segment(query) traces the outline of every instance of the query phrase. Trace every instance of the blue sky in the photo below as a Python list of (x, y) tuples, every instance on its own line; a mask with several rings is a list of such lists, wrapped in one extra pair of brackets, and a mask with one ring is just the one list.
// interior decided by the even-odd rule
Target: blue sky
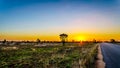
[(120, 33), (119, 28), (120, 30), (120, 8), (120, 4), (119, 0), (0, 0), (0, 33), (4, 35), (20, 35), (29, 34), (33, 35), (37, 34), (42, 35), (56, 35), (62, 33), (67, 33), (71, 34), (78, 33), (89, 33), (93, 34), (102, 33), (114, 34), (118, 34)]

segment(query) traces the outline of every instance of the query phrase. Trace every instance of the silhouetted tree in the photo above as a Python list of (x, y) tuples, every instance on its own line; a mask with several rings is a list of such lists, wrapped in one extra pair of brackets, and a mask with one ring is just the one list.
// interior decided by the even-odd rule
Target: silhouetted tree
[(97, 40), (93, 39), (93, 43), (96, 43), (96, 41)]
[(68, 36), (69, 35), (62, 33), (64, 34), (61, 34), (59, 35), (62, 43), (63, 43), (63, 47), (65, 44), (65, 42)]
[(5, 38), (2, 42), (4, 44), (7, 42)]
[(41, 41), (39, 40), (41, 39), (38, 39), (36, 41), (38, 45)]
[(115, 43), (116, 42), (115, 39), (110, 39), (111, 44), (112, 43)]

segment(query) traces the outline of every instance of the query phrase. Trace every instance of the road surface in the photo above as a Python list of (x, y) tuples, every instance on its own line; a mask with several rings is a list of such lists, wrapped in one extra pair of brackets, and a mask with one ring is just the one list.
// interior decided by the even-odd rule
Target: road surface
[(104, 60), (104, 61), (106, 64), (106, 68), (120, 68), (120, 45), (113, 44), (109, 43), (101, 43), (100, 45), (102, 52)]

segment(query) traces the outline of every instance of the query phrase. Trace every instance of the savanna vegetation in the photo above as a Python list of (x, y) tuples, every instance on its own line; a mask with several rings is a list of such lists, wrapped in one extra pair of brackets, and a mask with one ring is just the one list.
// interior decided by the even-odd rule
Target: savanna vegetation
[(57, 43), (60, 45), (58, 46), (49, 46), (37, 47), (33, 45), (16, 45), (8, 46), (6, 45), (2, 46), (1, 44), (0, 49), (0, 68), (77, 68), (81, 67), (86, 68), (93, 68), (94, 64), (94, 61), (96, 53), (96, 49), (97, 45), (94, 43), (86, 43), (82, 44), (78, 43), (66, 43), (66, 45), (64, 46), (60, 44), (62, 43)]

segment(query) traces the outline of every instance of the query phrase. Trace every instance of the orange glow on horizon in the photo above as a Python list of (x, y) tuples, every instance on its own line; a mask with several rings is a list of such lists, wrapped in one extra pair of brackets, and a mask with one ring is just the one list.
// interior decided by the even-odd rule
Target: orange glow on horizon
[(86, 40), (85, 36), (76, 36), (75, 39), (77, 41), (85, 41)]
[[(100, 41), (109, 41), (111, 39), (120, 40), (120, 34), (94, 34), (84, 33), (86, 34), (81, 33), (77, 34), (73, 33), (71, 34), (67, 33), (68, 35), (68, 41), (73, 41), (71, 40), (80, 41), (92, 41), (94, 39)], [(40, 38), (38, 39), (45, 41), (43, 40), (50, 41), (60, 41), (59, 34), (51, 35), (52, 34), (48, 35), (42, 35), (38, 34), (36, 35), (28, 34), (22, 35), (24, 34), (19, 35), (15, 34), (17, 35), (13, 34), (4, 34), (0, 36), (0, 40), (5, 40), (3, 39), (10, 40), (27, 40), (36, 41), (37, 38)]]

